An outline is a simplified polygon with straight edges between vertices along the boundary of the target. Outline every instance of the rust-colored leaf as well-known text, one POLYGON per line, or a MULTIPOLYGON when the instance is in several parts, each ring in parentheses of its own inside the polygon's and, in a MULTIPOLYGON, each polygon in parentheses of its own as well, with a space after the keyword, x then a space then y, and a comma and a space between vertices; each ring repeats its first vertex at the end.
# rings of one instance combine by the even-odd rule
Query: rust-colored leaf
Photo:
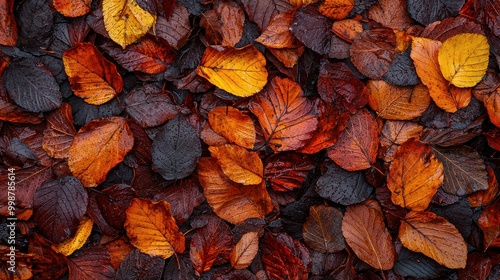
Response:
POLYGON ((318 9, 320 13, 332 19, 336 20, 340 20, 345 18, 350 13, 354 6, 355 2, 354 0, 326 0, 320 5, 318 9))
POLYGON ((198 165, 198 173, 199 179, 204 191, 207 201, 217 215, 227 221, 233 224, 242 224, 246 219, 253 218, 264 218, 273 208, 270 197, 265 188, 265 183, 253 186, 246 186, 238 184, 230 180, 224 173, 218 164, 216 159, 212 158, 200 158, 198 165))
POLYGON ((253 260, 257 254, 259 246, 259 241, 258 232, 249 232, 244 234, 234 247, 230 255, 230 262, 232 266, 236 269, 244 269, 251 265, 253 260))
POLYGON ((210 126, 215 132, 223 136, 231 142, 244 148, 253 149, 256 137, 255 127, 251 118, 240 111, 233 107, 225 106, 227 107, 217 107, 211 110, 208 115, 210 126))
POLYGON ((467 252, 467 246, 460 233, 453 224, 431 212, 414 212, 412 211, 402 220, 398 236, 405 247, 415 252, 419 252, 435 260, 440 264, 452 269, 463 268, 466 266, 467 252))
POLYGON ((142 199, 134 198, 126 212, 126 221, 124 226, 131 243, 142 252, 151 256, 157 256, 165 259, 170 257, 175 253, 182 253, 185 249, 185 240, 184 236, 179 230, 174 218, 172 216, 169 203, 165 201, 153 202, 147 199, 142 199))
POLYGON ((304 224, 302 230, 304 241, 308 246, 317 251, 324 253, 331 253, 340 251, 345 248, 345 241, 342 235, 342 221, 343 217, 342 212, 332 207, 320 205, 316 206, 310 206, 309 215, 304 224))
POLYGON ((468 197, 470 207, 474 207, 487 206, 495 199, 499 192, 499 187, 497 179, 494 171, 492 167, 488 166, 487 165, 488 181, 488 190, 481 190, 471 194, 468 197))
POLYGON ((223 145, 221 146, 213 146, 209 148, 212 157, 216 158, 221 167, 222 170, 228 178, 237 183, 245 185, 256 185, 262 183, 263 171, 263 164, 259 156, 256 152, 249 152, 244 148, 234 145, 223 145))
POLYGON ((46 117, 47 123, 47 128, 44 130, 42 146, 49 156, 56 158, 68 158, 68 151, 76 133, 73 123, 73 119, 71 106, 67 103, 63 103, 61 107, 46 117))
POLYGON ((422 211, 427 208, 438 188, 443 184, 444 178, 444 169, 443 165, 436 157, 433 153, 430 146, 415 139, 410 139, 401 145, 401 146, 394 156, 394 160, 390 167, 387 181, 387 185, 392 193, 391 198, 394 204, 398 205, 407 209, 417 211, 422 211))
POLYGON ((263 130, 264 137, 273 150, 278 151, 282 151, 298 149, 305 145, 317 127, 318 120, 315 115, 313 104, 304 95, 302 90, 298 84, 288 79, 284 78, 275 77, 266 88, 252 99, 250 105, 250 109, 257 118, 263 130))
POLYGON ((89 0, 54 0, 53 5, 56 10, 63 15, 67 17, 78 17, 82 16, 86 14, 90 11, 91 7, 90 6, 91 1, 89 0))
POLYGON ((377 151, 379 142, 378 137, 378 130, 375 118, 365 109, 361 109, 351 116, 347 125, 337 142, 331 147, 327 149, 328 157, 335 161, 338 165, 347 170, 352 171, 362 170, 371 167, 375 160, 377 155, 377 151))
POLYGON ((378 116, 385 119, 400 120, 409 120, 421 116, 430 104, 431 100, 427 87, 421 84, 414 87, 401 87, 391 85, 382 80, 370 80, 367 85, 370 90, 368 101, 371 108, 376 111, 378 116))
POLYGON ((244 10, 238 5, 234 2, 221 0, 223 1, 216 1, 216 10, 219 15, 222 26, 221 30, 222 36, 222 45, 227 46, 234 47, 240 40, 243 34, 243 28, 245 20, 244 10))
POLYGON ((314 168, 314 166, 310 160, 303 155, 296 153, 280 153, 269 158, 265 166, 265 178, 275 191, 289 191, 298 188, 300 188, 310 170, 314 168))
POLYGON ((73 48, 64 52, 63 55, 64 68, 70 82, 72 91, 78 96, 82 98, 89 104, 98 105, 102 104, 110 100, 122 91, 123 81, 114 64, 104 58, 95 46, 90 43, 81 43, 73 48))
POLYGON ((400 121, 386 121, 379 137, 380 141, 379 157, 383 158, 387 162, 392 162, 394 159, 394 155, 401 145, 402 144, 412 138, 419 138, 421 133, 422 133, 423 127, 414 122, 400 121))
POLYGON ((484 235, 484 250, 485 250, 491 247, 500 247, 500 200, 496 200, 495 202, 484 209, 480 216, 478 220, 478 224, 482 231, 484 235))
POLYGON ((294 18, 295 10, 293 10, 286 13, 279 14, 274 17, 270 22, 266 29, 262 33, 255 41, 260 43, 266 46, 266 47, 279 49, 288 48, 293 48, 298 46, 295 38, 290 30, 290 26, 294 18))
POLYGON ((342 224, 342 232, 348 244, 359 258, 371 266, 378 269, 385 270, 391 269, 394 265, 395 259, 395 251, 391 236, 384 223, 382 213, 379 204, 373 200, 369 200, 364 203, 348 206, 345 213, 342 224))
POLYGON ((68 162, 69 167, 72 172, 82 183, 85 187, 95 187, 104 181, 108 172, 123 160, 126 154, 132 149, 134 141, 133 135, 125 119, 121 117, 117 116, 95 120, 90 122, 81 128, 75 136, 72 144, 68 152, 69 155, 68 162))
POLYGON ((293 250, 287 246, 283 244, 270 234, 268 234, 264 237, 264 241, 262 245, 262 262, 266 271, 267 277, 270 279, 277 279, 281 280, 288 279, 307 279, 308 277, 307 269, 301 259, 296 255, 295 255, 293 250))
POLYGON ((491 121, 495 126, 500 127, 500 91, 499 93, 500 88, 491 93, 489 96, 484 99, 484 104, 487 110, 488 115, 491 121))
POLYGON ((13 10, 14 6, 14 0, 4 0, 0 2, 0 45, 12 46, 16 45, 18 34, 17 24, 15 19, 13 10))
POLYGON ((332 32, 344 40, 349 42, 352 43, 354 39, 357 34, 362 32, 363 30, 362 22, 358 19, 345 19, 343 20, 335 21, 332 26, 332 32))
POLYGON ((406 1, 402 0, 383 0, 376 2, 378 3, 370 8, 368 14, 369 18, 387 27, 402 30, 406 30, 412 23, 410 16, 406 9, 406 1))

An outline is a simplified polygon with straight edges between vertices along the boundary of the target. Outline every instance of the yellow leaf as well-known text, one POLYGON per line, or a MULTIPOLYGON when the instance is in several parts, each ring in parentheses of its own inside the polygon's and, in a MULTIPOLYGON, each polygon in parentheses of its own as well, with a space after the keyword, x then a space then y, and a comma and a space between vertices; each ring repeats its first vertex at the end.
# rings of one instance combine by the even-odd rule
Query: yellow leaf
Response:
POLYGON ((92 230, 93 226, 93 221, 88 217, 84 215, 81 221, 78 228, 74 236, 71 237, 56 245, 55 244, 56 251, 66 256, 70 255, 75 251, 81 248, 86 242, 92 230))
POLYGON ((219 50, 213 47, 208 47, 205 51, 200 65, 197 69, 197 73, 208 80, 212 84, 236 96, 245 97, 251 96, 263 89, 267 82, 268 73, 265 67, 266 63, 265 57, 252 44, 240 49, 229 47, 219 50))
POLYGON ((466 87, 473 87, 482 79, 486 72, 488 66, 489 56, 489 46, 487 38, 484 35, 472 33, 462 33, 454 36, 446 40, 439 51, 438 55, 438 59, 441 71, 445 79, 454 85, 461 88, 466 87))
POLYGON ((225 175, 234 182, 246 185, 256 185, 262 183, 263 171, 263 164, 259 156, 256 152, 249 152, 244 148, 234 145, 227 144, 222 146, 215 146, 209 147, 209 151, 211 152, 212 156, 216 158, 220 165, 225 175))
POLYGON ((249 232, 244 234, 238 242, 233 249, 230 254, 230 262, 232 266, 236 269, 244 269, 250 266, 258 251, 259 245, 259 241, 258 232, 249 232))
POLYGON ((104 25, 111 39, 120 45, 124 48, 128 45, 133 43, 142 37, 155 24, 156 16, 143 9, 133 0, 103 0, 102 5, 104 25))

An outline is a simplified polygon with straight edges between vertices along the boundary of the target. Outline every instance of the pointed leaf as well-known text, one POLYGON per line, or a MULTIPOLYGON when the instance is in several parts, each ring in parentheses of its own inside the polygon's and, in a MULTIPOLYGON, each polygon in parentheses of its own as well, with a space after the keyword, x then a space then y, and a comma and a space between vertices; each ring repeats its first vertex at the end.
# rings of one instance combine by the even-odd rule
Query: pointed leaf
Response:
POLYGON ((342 231, 347 243, 361 260, 375 268, 383 270, 387 270, 393 267, 395 260, 395 251, 390 234, 384 223, 380 207, 377 203, 375 207, 370 205, 377 202, 369 200, 362 204, 352 205, 347 207, 342 224, 342 231))
POLYGON ((297 46, 296 40, 290 30, 290 26, 294 18, 295 10, 289 12, 276 15, 270 22, 266 29, 262 33, 255 41, 260 43, 269 48, 275 48, 279 49, 288 48, 293 48, 297 46))
POLYGON ((229 47, 219 50, 213 47, 208 47, 205 51, 200 65, 197 69, 197 73, 209 81, 216 86, 236 96, 245 97, 251 96, 260 91, 264 87, 267 82, 268 73, 265 67, 266 61, 264 57, 253 44, 240 49, 229 47))
POLYGON ((390 167, 387 182, 387 186, 392 192, 391 198, 394 204, 398 205, 407 209, 417 211, 422 211, 426 209, 437 191, 444 181, 444 168, 442 163, 433 154, 430 146, 415 139, 410 139, 401 146, 394 156, 394 160, 390 167))
POLYGON ((251 118, 234 107, 224 106, 226 107, 217 107, 211 110, 208 115, 210 126, 215 132, 221 135, 233 143, 247 149, 253 149, 256 137, 255 127, 251 118))
POLYGON ((484 35, 472 33, 462 33, 447 39, 439 50, 438 59, 441 71, 445 79, 454 85, 461 88, 466 87, 474 87, 483 77, 485 75, 489 60, 489 46, 488 39, 484 35))
POLYGON ((370 8, 368 14, 369 18, 387 27, 402 30, 406 30, 412 23, 411 19, 406 9, 406 1, 402 0, 382 0, 370 8))
POLYGON ((277 279, 281 280, 290 279, 307 279, 308 277, 307 269, 301 259, 297 256, 294 253, 290 248, 280 242, 270 234, 267 234, 264 238, 264 242, 261 249, 262 258, 262 262, 266 271, 267 277, 270 279, 277 279))
POLYGON ((104 181, 108 172, 115 166, 123 161, 126 154, 132 149, 134 141, 133 135, 125 119, 121 117, 116 116, 92 121, 81 128, 75 136, 72 144, 68 152, 69 155, 68 162, 69 167, 72 172, 82 183, 85 187, 95 187, 104 181))
POLYGON ((92 230, 94 224, 92 220, 85 215, 80 222, 79 226, 74 236, 71 237, 56 245, 56 251, 66 256, 73 254, 73 252, 81 248, 86 242, 92 230))
POLYGON ((484 248, 485 250, 491 247, 500 247, 500 239, 499 241, 500 233, 500 199, 495 202, 484 209, 480 216, 478 220, 478 224, 482 231, 484 235, 484 248))
POLYGON ((259 247, 259 241, 258 232, 249 232, 245 233, 234 247, 230 255, 230 262, 232 266, 236 269, 244 269, 251 265, 252 262, 257 254, 259 247))
POLYGON ((251 100, 250 109, 257 118, 263 130, 264 137, 273 150, 278 151, 294 150, 302 147, 311 136, 316 127, 318 122, 313 110, 313 105, 304 95, 302 90, 298 84, 288 79, 283 79, 276 76, 268 86, 251 100))
POLYGON ((254 186, 246 186, 238 184, 230 180, 224 173, 214 158, 201 158, 198 164, 198 176, 208 203, 213 209, 216 214, 225 220, 233 224, 240 224, 249 218, 264 218, 268 213, 272 211, 273 207, 272 203, 264 183, 254 186))
POLYGON ((392 162, 394 159, 394 155, 401 145, 402 144, 412 138, 419 138, 422 131, 423 127, 413 122, 399 121, 386 121, 379 137, 380 141, 381 148, 379 150, 379 155, 387 162, 392 162))
POLYGON ((67 103, 63 103, 61 107, 46 117, 47 123, 47 127, 43 133, 43 139, 42 146, 49 156, 56 158, 68 158, 68 151, 76 134, 76 130, 73 124, 73 119, 71 106, 67 103))
POLYGON ((263 164, 259 156, 256 152, 249 152, 244 148, 234 145, 215 146, 209 147, 212 157, 216 158, 226 176, 233 181, 245 185, 256 185, 262 183, 263 171, 263 164))
POLYGON ((131 243, 142 252, 151 256, 157 256, 165 259, 170 257, 175 253, 182 253, 185 249, 185 239, 183 234, 179 232, 179 229, 170 211, 170 204, 164 201, 156 202, 149 201, 151 200, 134 198, 126 212, 126 221, 124 225, 131 243))
POLYGON ((71 49, 64 52, 63 55, 64 68, 70 82, 72 91, 78 96, 84 99, 87 103, 95 105, 100 105, 110 100, 122 91, 123 81, 114 64, 104 58, 96 47, 90 43, 81 43, 71 49))
POLYGON ((104 25, 111 39, 120 45, 124 48, 141 38, 154 24, 156 20, 156 17, 140 7, 135 0, 103 0, 102 4, 102 8, 104 25))
POLYGON ((377 124, 375 118, 365 109, 361 109, 351 116, 347 125, 337 142, 331 147, 327 149, 328 157, 335 161, 339 166, 349 171, 356 171, 366 169, 372 166, 375 161, 379 142, 377 124))
POLYGON ((407 248, 415 252, 420 252, 441 264, 451 269, 464 268, 466 264, 467 254, 467 246, 460 233, 451 223, 431 212, 409 212, 401 224, 398 235, 403 245, 407 248))
POLYGON ((321 205, 310 207, 309 216, 303 226, 302 233, 305 242, 310 248, 323 253, 331 253, 340 251, 345 249, 345 241, 342 235, 341 229, 343 216, 341 212, 335 208, 321 205))

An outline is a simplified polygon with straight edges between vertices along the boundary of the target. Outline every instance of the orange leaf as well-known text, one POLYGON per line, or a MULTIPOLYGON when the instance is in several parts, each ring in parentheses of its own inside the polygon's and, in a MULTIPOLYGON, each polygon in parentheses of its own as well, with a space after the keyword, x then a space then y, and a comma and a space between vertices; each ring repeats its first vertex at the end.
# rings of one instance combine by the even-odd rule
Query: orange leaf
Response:
POLYGON ((197 69, 197 73, 216 86, 234 95, 242 97, 247 97, 253 95, 261 90, 267 82, 268 73, 265 67, 266 63, 265 57, 252 44, 240 49, 229 47, 219 50, 213 47, 209 47, 206 49, 201 62, 197 69))
POLYGON ((95 105, 100 105, 110 100, 122 91, 123 83, 122 77, 119 74, 115 65, 104 58, 96 47, 90 43, 82 43, 71 49, 64 51, 63 58, 64 68, 70 82, 72 91, 78 96, 84 99, 85 102, 95 105))
POLYGON ((403 121, 386 121, 379 137, 380 143, 379 156, 383 158, 387 162, 392 162, 394 159, 394 155, 399 148, 401 144, 412 138, 419 138, 422 131, 423 127, 413 122, 403 121))
POLYGON ((500 93, 498 88, 497 90, 493 91, 488 97, 484 99, 484 104, 487 110, 488 115, 490 119, 490 120, 495 126, 500 127, 500 93))
POLYGON ((231 181, 223 172, 215 158, 200 158, 198 165, 198 176, 207 201, 217 215, 223 219, 233 224, 240 224, 249 218, 264 218, 273 208, 270 197, 266 190, 264 182, 255 186, 245 186, 231 181))
POLYGON ((319 7, 318 9, 321 14, 335 20, 339 20, 343 19, 348 16, 350 12, 354 7, 354 0, 325 0, 319 7))
POLYGON ((268 48, 268 49, 285 67, 290 68, 291 68, 296 65, 298 61, 301 57, 305 49, 303 45, 299 47, 295 48, 286 48, 282 49, 268 48))
POLYGON ((499 192, 499 187, 497 179, 494 170, 489 166, 487 166, 488 178, 488 190, 481 190, 471 194, 468 197, 470 207, 475 207, 486 206, 490 204, 495 198, 499 192))
POLYGON ((278 49, 287 48, 294 48, 298 46, 297 42, 290 30, 290 26, 294 18, 295 10, 291 10, 291 11, 284 13, 279 14, 274 17, 266 28, 262 33, 255 41, 260 43, 269 48, 274 48, 278 49))
POLYGON ((460 233, 453 224, 431 212, 414 212, 412 211, 402 220, 398 235, 403 245, 407 248, 415 252, 419 252, 435 260, 440 264, 452 269, 464 268, 466 266, 467 252, 467 246, 460 233))
POLYGON ((216 158, 226 176, 233 181, 245 185, 256 185, 262 183, 263 171, 263 164, 259 156, 256 152, 249 152, 244 148, 234 145, 227 144, 222 146, 215 146, 209 147, 212 157, 216 158))
POLYGON ((302 227, 302 235, 306 244, 311 248, 322 253, 331 253, 340 251, 345 249, 345 241, 342 235, 341 228, 343 216, 339 210, 333 207, 319 205, 310 207, 309 215, 302 227))
POLYGON ((431 201, 437 190, 443 183, 444 179, 444 166, 435 156, 432 151, 430 146, 415 139, 410 139, 401 146, 394 156, 394 160, 390 167, 387 180, 387 186, 392 192, 391 198, 394 204, 415 211, 422 211, 426 209, 431 201))
POLYGON ((368 103, 372 109, 376 111, 378 116, 385 119, 400 120, 409 120, 421 116, 430 104, 431 100, 427 87, 421 84, 414 87, 402 87, 391 85, 382 80, 370 80, 367 85, 370 90, 368 101, 368 103))
POLYGON ((142 252, 151 256, 157 256, 165 259, 170 257, 175 253, 182 253, 185 249, 185 240, 184 235, 180 232, 171 212, 169 203, 165 201, 153 202, 147 199, 134 198, 126 212, 126 221, 124 226, 131 243, 142 252))
POLYGON ((230 262, 232 266, 236 269, 244 269, 250 266, 258 251, 259 247, 259 241, 258 232, 249 232, 244 234, 235 246, 231 252, 230 257, 230 262))
POLYGON ((0 45, 12 46, 16 45, 18 34, 17 26, 16 21, 13 10, 14 6, 14 0, 4 0, 0 2, 0 10, 2 10, 2 15, 0 19, 0 45))
POLYGON ((44 131, 43 136, 42 147, 50 157, 57 158, 68 158, 68 151, 72 143, 76 130, 73 124, 73 119, 71 107, 68 103, 63 103, 61 107, 46 117, 47 123, 47 127, 44 131))
POLYGON ((86 242, 91 233, 94 224, 92 220, 88 216, 83 216, 81 221, 75 234, 71 237, 66 239, 62 242, 56 245, 55 246, 56 251, 66 256, 73 254, 73 252, 81 248, 86 242))
POLYGON ((244 10, 237 4, 231 1, 217 1, 216 4, 217 13, 219 14, 220 20, 222 24, 221 32, 222 34, 222 46, 228 46, 233 47, 240 41, 243 34, 243 28, 245 20, 244 10))
POLYGON ((459 109, 466 107, 470 103, 471 97, 471 89, 466 89, 458 88, 450 84, 443 76, 439 67, 438 56, 438 51, 442 44, 441 42, 425 38, 418 37, 414 37, 412 43, 412 48, 410 56, 414 62, 417 74, 425 85, 429 88, 429 94, 439 108, 451 113, 455 112, 459 109))
POLYGON ((407 11, 406 6, 406 1, 402 0, 380 0, 374 6, 370 7, 368 13, 368 17, 373 20, 387 27, 388 27, 400 30, 406 30, 412 23, 410 16, 407 11))
POLYGON ((257 118, 263 130, 264 137, 273 150, 278 151, 294 150, 302 147, 309 139, 317 127, 318 120, 313 112, 313 105, 304 95, 300 86, 296 83, 286 78, 275 77, 265 89, 253 98, 250 104, 250 109, 257 118))
POLYGON ((236 108, 228 106, 223 107, 217 107, 210 111, 208 115, 210 126, 215 132, 223 136, 231 142, 248 149, 253 149, 256 137, 255 128, 252 120, 249 116, 244 114, 236 108))
POLYGON ((376 158, 379 142, 377 124, 375 118, 365 109, 361 109, 351 116, 347 125, 337 142, 331 147, 327 149, 328 157, 333 160, 341 167, 349 171, 354 171, 366 169, 371 167, 376 158))
POLYGON ((363 31, 363 27, 361 21, 356 19, 343 19, 345 20, 335 21, 332 26, 332 32, 344 40, 349 42, 352 43, 354 39, 355 36, 363 31))
POLYGON ((484 250, 485 250, 491 247, 500 247, 500 200, 497 200, 496 202, 489 206, 485 208, 485 209, 481 214, 478 220, 478 224, 484 234, 484 250))
POLYGON ((363 204, 359 204, 348 206, 345 213, 342 224, 342 232, 348 244, 359 258, 371 266, 378 269, 387 270, 393 267, 395 260, 395 251, 390 234, 385 225, 379 205, 373 200, 368 200, 363 204))
POLYGON ((94 187, 100 184, 106 179, 106 175, 113 167, 122 162, 125 156, 133 148, 134 139, 126 120, 121 117, 116 116, 94 120, 83 126, 75 136, 72 144, 68 152, 69 156, 68 161, 68 165, 73 174, 87 187, 94 187))
POLYGON ((54 0, 53 5, 56 10, 63 15, 67 17, 77 17, 85 15, 90 11, 90 5, 91 1, 89 0, 54 0))

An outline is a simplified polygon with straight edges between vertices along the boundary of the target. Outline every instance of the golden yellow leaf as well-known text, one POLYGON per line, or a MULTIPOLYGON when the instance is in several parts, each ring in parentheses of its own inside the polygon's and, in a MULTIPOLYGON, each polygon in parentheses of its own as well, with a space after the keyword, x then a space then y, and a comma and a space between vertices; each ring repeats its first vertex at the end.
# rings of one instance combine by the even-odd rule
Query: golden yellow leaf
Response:
POLYGON ((135 0, 103 0, 102 2, 103 18, 105 27, 111 39, 120 45, 124 48, 141 38, 155 23, 156 17, 140 7, 135 0))
POLYGON ((126 221, 124 225, 131 243, 142 252, 151 256, 161 257, 165 259, 171 257, 175 252, 182 253, 185 249, 185 236, 180 232, 175 220, 172 215, 169 202, 164 201, 152 202, 150 199, 144 199, 134 198, 126 212, 126 221))
POLYGON ((232 266, 236 269, 244 269, 250 266, 258 251, 259 245, 259 241, 258 232, 249 232, 244 234, 238 242, 233 248, 230 254, 230 262, 232 266))
POLYGON ((74 236, 71 237, 56 245, 55 246, 56 251, 66 256, 71 255, 75 251, 81 248, 86 242, 92 230, 93 226, 93 222, 88 216, 83 216, 83 217, 74 236))
POLYGON ((217 107, 211 110, 208 115, 210 126, 216 133, 221 135, 231 142, 248 149, 253 149, 256 138, 255 126, 251 118, 232 106, 223 106, 221 107, 217 107))
POLYGON ((483 77, 485 75, 489 60, 489 44, 487 39, 483 34, 469 33, 464 33, 453 36, 445 41, 439 51, 438 55, 438 59, 441 71, 445 79, 454 85, 461 88, 466 87, 474 87, 483 77))
POLYGON ((213 47, 208 47, 205 51, 200 65, 197 69, 197 73, 216 86, 236 96, 245 97, 251 96, 263 89, 267 82, 268 73, 265 67, 266 63, 265 57, 258 51, 256 47, 251 45, 239 49, 228 47, 222 49, 213 47))
POLYGON ((467 252, 467 246, 462 236, 453 224, 431 212, 414 212, 412 211, 402 220, 398 236, 405 247, 415 252, 420 252, 436 261, 440 264, 452 269, 464 268, 466 266, 467 252))
POLYGON ((212 156, 216 158, 220 165, 225 175, 234 182, 246 185, 254 185, 262 183, 263 171, 263 164, 259 156, 256 152, 249 152, 244 148, 234 145, 227 144, 227 145, 209 147, 212 156))

